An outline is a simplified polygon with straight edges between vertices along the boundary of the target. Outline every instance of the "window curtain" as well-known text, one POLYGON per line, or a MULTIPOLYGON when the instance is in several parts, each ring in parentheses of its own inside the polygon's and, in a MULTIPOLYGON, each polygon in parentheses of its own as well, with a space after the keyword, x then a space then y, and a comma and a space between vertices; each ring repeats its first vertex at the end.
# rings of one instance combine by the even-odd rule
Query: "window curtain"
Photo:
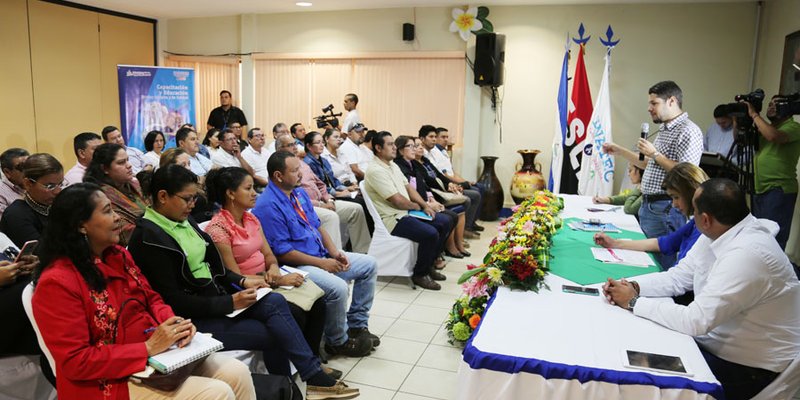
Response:
POLYGON ((195 89, 196 129, 201 133, 206 131, 206 123, 211 110, 219 106, 219 92, 226 89, 232 93, 233 104, 240 107, 240 68, 239 59, 223 58, 216 59, 211 58, 195 59, 179 57, 166 57, 165 66, 172 67, 193 68, 195 72, 195 89))

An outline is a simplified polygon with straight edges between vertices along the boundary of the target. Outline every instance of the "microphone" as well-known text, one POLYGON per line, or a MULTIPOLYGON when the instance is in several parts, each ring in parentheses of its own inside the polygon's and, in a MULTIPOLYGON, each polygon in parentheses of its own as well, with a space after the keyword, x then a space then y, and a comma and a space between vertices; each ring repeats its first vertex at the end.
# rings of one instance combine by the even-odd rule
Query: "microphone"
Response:
MULTIPOLYGON (((647 123, 642 123, 641 126, 641 134, 640 134, 642 139, 646 139, 648 135, 649 131, 649 124, 647 123)), ((640 152, 639 157, 639 161, 643 161, 644 159, 644 154, 640 152)))

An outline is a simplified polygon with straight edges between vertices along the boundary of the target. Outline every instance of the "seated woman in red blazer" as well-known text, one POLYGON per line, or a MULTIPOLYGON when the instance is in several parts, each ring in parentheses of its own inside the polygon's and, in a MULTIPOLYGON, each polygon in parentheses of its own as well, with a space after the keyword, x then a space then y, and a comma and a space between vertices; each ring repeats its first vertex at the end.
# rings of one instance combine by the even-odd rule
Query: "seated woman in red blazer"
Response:
POLYGON ((179 388, 171 392, 156 391, 147 386, 129 381, 130 375, 145 369, 149 357, 165 351, 173 345, 186 346, 197 332, 191 321, 174 315, 173 311, 151 287, 125 248, 118 245, 121 223, 108 198, 96 184, 82 183, 67 188, 55 199, 49 214, 50 222, 40 243, 41 264, 34 272, 33 312, 45 343, 54 358, 58 396, 65 399, 189 398, 218 399, 256 399, 255 392, 248 368, 237 360, 218 354, 209 355, 179 388))

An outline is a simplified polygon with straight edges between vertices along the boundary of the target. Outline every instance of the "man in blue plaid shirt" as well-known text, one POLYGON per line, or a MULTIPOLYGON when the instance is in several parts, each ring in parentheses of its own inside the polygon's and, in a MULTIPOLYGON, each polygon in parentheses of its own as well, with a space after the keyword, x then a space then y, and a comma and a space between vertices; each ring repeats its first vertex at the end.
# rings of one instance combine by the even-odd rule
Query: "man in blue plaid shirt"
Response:
MULTIPOLYGON (((668 171, 681 162, 688 162, 698 166, 703 150, 703 138, 701 129, 690 120, 687 113, 682 110, 682 91, 674 81, 662 81, 649 88, 649 103, 648 110, 654 123, 661 124, 653 144, 645 139, 639 139, 637 145, 639 152, 645 156, 643 161, 639 161, 639 154, 613 143, 605 143, 602 150, 608 154, 621 155, 632 164, 644 169, 641 184, 643 202, 638 215, 642 230, 648 238, 663 236, 676 230, 686 223, 686 219, 676 208, 672 207, 672 199, 661 186, 668 171)), ((675 262, 675 255, 657 255, 663 268, 670 268, 675 262)))

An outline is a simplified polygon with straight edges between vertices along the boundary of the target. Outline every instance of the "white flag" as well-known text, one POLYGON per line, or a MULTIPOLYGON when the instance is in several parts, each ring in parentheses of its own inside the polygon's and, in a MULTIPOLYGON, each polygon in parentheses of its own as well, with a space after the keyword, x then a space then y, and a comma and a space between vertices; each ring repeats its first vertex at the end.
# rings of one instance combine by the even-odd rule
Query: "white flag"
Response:
POLYGON ((579 173, 579 184, 578 191, 580 195, 597 196, 610 196, 613 190, 614 166, 614 158, 602 151, 603 143, 612 142, 612 133, 609 79, 610 48, 605 57, 605 65, 599 93, 587 131, 581 167, 579 173))

